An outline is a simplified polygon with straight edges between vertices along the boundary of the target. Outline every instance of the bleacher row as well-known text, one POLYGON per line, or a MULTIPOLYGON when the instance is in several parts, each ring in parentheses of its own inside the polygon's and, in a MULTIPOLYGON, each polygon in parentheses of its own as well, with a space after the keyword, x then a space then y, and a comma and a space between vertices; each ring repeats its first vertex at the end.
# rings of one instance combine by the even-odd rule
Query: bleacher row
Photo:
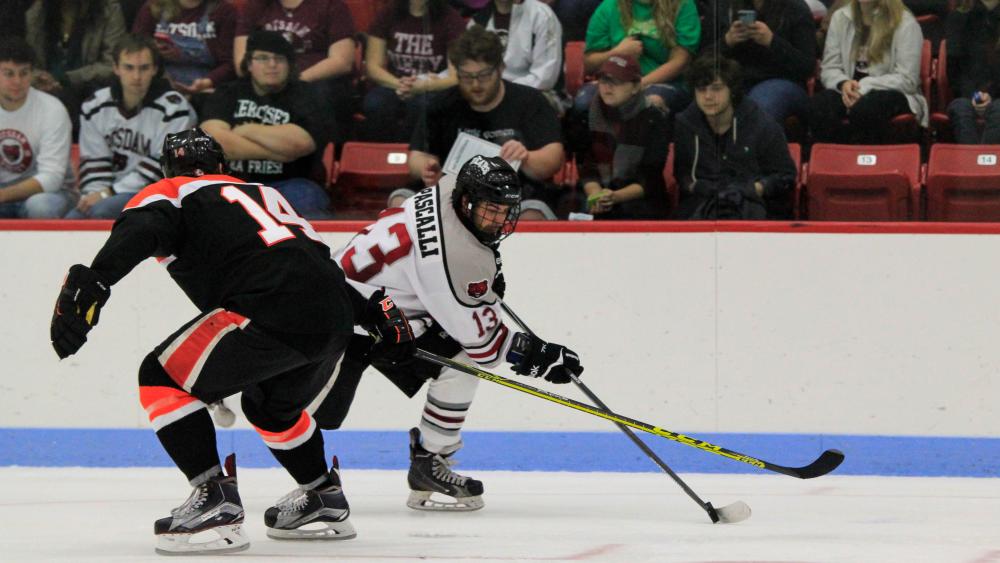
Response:
MULTIPOLYGON (((923 131, 912 115, 902 115, 893 120, 894 138, 903 144, 875 146, 815 144, 808 155, 799 142, 789 142, 789 150, 799 172, 790 204, 795 220, 908 221, 1000 221, 1000 146, 949 145, 941 142, 953 139, 946 109, 952 98, 947 75, 947 42, 941 39, 935 53, 930 40, 924 40, 920 72, 921 89, 930 106, 930 127, 923 131)), ((392 189, 410 184, 406 143, 374 143, 349 141, 337 152, 332 144, 326 146, 322 157, 328 189, 334 194, 333 202, 340 218, 372 218, 386 203, 386 197, 392 189)), ((565 88, 572 97, 591 76, 584 71, 584 42, 568 41, 564 51, 565 88)), ((379 10, 389 4, 384 0, 345 0, 359 34, 368 30, 379 10)), ((572 190, 578 189, 577 162, 569 154, 564 167, 551 181, 572 190)), ((675 207, 680 196, 673 170, 673 146, 663 172, 670 200, 675 207)), ((784 125, 790 141, 806 140, 801 125, 792 118, 784 125)), ((356 55, 357 86, 364 91, 362 44, 359 40, 356 55)), ((810 96, 819 88, 819 60, 815 77, 808 82, 810 96)), ((919 17, 924 27, 939 24, 935 15, 919 17)), ((79 163, 78 146, 72 146, 74 171, 79 163)), ((244 0, 228 0, 241 10, 244 0)))
MULTIPOLYGON (((810 162, 803 162, 801 144, 791 143, 787 146, 798 171, 791 204, 795 220, 858 221, 950 221, 965 222, 1000 221, 1000 145, 961 145, 938 143, 931 146, 926 164, 921 158, 921 146, 915 143, 895 145, 853 145, 815 144, 810 162)), ((353 210, 359 218, 371 217, 385 206, 388 192, 409 182, 406 144, 346 142, 337 161, 333 145, 327 145, 323 157, 327 185, 336 195, 336 208, 353 210)), ((670 202, 675 207, 679 198, 678 183, 674 175, 672 144, 663 173, 670 202)), ((570 159, 552 181, 574 191, 579 178, 575 161, 570 159)), ((79 166, 79 147, 74 144, 72 153, 74 170, 79 166)))

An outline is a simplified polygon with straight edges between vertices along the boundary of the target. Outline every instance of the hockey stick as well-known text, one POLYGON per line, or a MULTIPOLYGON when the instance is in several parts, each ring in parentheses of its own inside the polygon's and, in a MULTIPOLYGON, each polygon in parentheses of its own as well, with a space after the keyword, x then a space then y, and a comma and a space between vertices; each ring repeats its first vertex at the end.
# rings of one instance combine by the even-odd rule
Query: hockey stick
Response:
MULTIPOLYGON (((616 426, 648 457, 666 473, 671 477, 678 486, 707 513, 713 523, 734 523, 742 521, 750 517, 751 513, 750 507, 742 501, 738 501, 726 506, 716 508, 709 502, 704 501, 663 461, 631 430, 621 423, 615 422, 616 426)), ((570 374, 573 382, 595 404, 601 409, 610 410, 577 376, 570 374)), ((505 303, 501 302, 502 309, 530 335, 538 337, 513 310, 505 303)))
POLYGON ((524 384, 509 379, 454 360, 431 353, 418 348, 413 355, 417 358, 425 360, 440 366, 452 369, 583 412, 618 423, 680 443, 762 469, 802 479, 810 479, 824 475, 834 470, 844 460, 844 453, 834 449, 824 451, 818 458, 808 465, 800 467, 786 467, 762 460, 691 437, 661 428, 524 384))

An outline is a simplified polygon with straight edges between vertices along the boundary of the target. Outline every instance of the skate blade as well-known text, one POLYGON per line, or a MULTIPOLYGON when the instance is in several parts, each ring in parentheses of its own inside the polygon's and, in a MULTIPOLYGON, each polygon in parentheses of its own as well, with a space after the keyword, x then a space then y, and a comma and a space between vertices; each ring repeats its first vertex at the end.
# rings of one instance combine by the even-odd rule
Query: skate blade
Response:
POLYGON ((416 510, 448 512, 449 511, 457 512, 472 511, 478 510, 484 507, 484 502, 481 496, 459 497, 450 497, 446 495, 441 495, 437 498, 431 498, 435 493, 428 491, 411 491, 407 502, 407 506, 416 510), (442 497, 448 500, 441 500, 442 497))
POLYGON ((339 522, 313 522, 294 529, 287 529, 267 528, 267 536, 272 539, 279 540, 348 540, 356 537, 356 530, 350 522, 346 520, 339 522))
POLYGON ((235 524, 215 527, 195 533, 157 534, 157 545, 154 551, 161 555, 174 556, 234 553, 248 549, 250 544, 249 539, 242 530, 242 524, 235 524), (199 541, 204 536, 214 534, 218 536, 215 540, 199 541))

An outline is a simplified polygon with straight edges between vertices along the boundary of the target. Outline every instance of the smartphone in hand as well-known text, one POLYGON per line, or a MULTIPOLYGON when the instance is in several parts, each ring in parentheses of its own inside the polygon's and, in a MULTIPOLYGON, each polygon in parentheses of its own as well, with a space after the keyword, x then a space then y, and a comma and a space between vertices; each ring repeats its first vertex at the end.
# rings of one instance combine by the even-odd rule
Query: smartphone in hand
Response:
POLYGON ((737 13, 737 19, 745 25, 747 26, 751 25, 756 22, 757 14, 756 10, 739 10, 737 13))

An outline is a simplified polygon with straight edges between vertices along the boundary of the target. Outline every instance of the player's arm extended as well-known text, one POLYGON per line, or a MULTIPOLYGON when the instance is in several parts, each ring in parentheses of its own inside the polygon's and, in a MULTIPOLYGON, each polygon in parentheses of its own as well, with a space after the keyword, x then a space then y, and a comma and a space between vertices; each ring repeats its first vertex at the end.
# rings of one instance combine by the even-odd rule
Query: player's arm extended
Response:
POLYGON ((281 157, 273 159, 282 162, 289 162, 313 153, 316 149, 316 144, 310 134, 300 126, 292 123, 277 125, 269 125, 246 123, 233 128, 234 133, 255 143, 281 157))
POLYGON ((202 129, 217 140, 222 146, 227 158, 231 160, 267 160, 282 161, 282 155, 271 150, 257 142, 234 132, 230 124, 221 120, 213 119, 205 121, 201 125, 202 129))
MULTIPOLYGON (((168 202, 160 201, 133 209, 126 208, 116 221, 108 239, 93 261, 90 267, 110 285, 114 285, 145 259, 154 256, 168 256, 174 254, 180 234, 180 211, 168 202)), ((143 192, 135 197, 140 198, 143 192)))

